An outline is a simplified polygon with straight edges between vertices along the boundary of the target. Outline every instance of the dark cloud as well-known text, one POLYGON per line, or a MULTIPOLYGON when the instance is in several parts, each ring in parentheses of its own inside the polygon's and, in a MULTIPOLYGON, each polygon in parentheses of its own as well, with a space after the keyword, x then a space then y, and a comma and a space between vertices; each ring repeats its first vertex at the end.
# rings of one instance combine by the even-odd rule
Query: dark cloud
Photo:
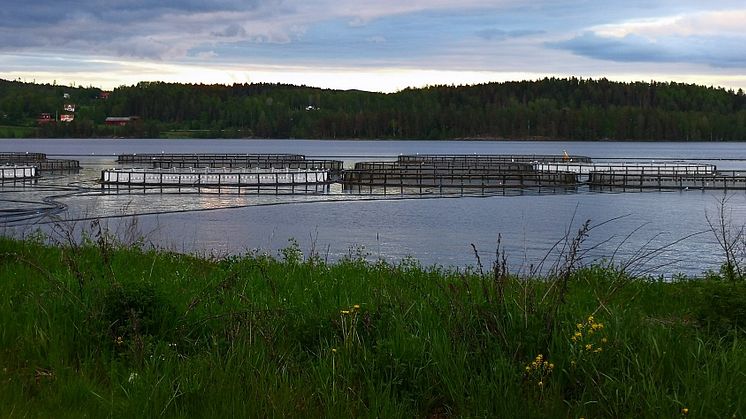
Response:
POLYGON ((283 0, 203 0, 140 0, 124 1, 82 0, 78 1, 64 0, 56 1, 41 0, 25 4, 14 2, 0 8, 0 49, 8 51, 36 48, 48 48, 67 49, 74 45, 78 52, 90 53, 113 52, 117 54, 137 57, 158 58, 173 54, 181 54, 195 43, 209 42, 211 37, 222 38, 244 37, 246 33, 239 23, 253 15, 270 16, 287 10, 282 7, 283 0))
POLYGON ((667 51, 661 46, 639 37, 629 35, 622 38, 603 37, 592 33, 588 32, 566 41, 556 42, 546 44, 550 47, 567 50, 579 55, 598 59, 625 62, 653 61, 657 62, 666 61, 673 61, 673 57, 669 57, 667 51))
POLYGON ((488 41, 499 40, 529 36, 541 34, 545 33, 545 31, 539 30, 507 30, 509 31, 493 28, 481 30, 475 32, 477 36, 488 41))
POLYGON ((228 26, 223 30, 218 32, 212 32, 213 35, 217 37, 233 38, 236 37, 245 37, 247 34, 245 29, 241 26, 237 24, 232 24, 228 26))
POLYGON ((737 39, 725 37, 705 36, 673 36, 659 37, 654 39, 630 34, 623 37, 602 36, 591 32, 587 32, 574 38, 562 42, 546 43, 548 47, 569 51, 577 55, 606 61, 668 63, 676 62, 705 64, 714 67, 729 68, 746 66, 746 39, 737 39))

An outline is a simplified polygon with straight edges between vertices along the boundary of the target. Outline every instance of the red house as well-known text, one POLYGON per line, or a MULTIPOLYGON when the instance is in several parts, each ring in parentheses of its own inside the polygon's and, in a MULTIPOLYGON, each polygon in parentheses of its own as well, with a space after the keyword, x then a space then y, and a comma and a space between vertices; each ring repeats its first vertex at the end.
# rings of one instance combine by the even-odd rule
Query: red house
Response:
POLYGON ((41 113, 37 119, 37 124, 43 124, 54 123, 57 121, 52 116, 50 113, 41 113))

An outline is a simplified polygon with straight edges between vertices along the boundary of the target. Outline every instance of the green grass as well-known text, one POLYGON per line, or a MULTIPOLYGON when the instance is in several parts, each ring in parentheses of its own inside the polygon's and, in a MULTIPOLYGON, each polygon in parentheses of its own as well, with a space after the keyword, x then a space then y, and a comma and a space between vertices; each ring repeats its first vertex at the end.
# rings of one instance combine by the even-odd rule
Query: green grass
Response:
POLYGON ((27 138, 34 137, 36 134, 37 128, 33 127, 18 126, 14 126, 0 125, 0 138, 27 138))
POLYGON ((742 417, 746 412, 746 348, 743 342, 745 284, 706 280, 680 280, 674 283, 634 280, 611 268, 593 267, 571 272, 566 295, 553 294, 556 278, 525 279, 423 268, 411 260, 398 265, 367 262, 355 256, 330 265, 314 257, 306 258, 292 245, 277 258, 255 255, 216 260, 132 247, 113 246, 102 237, 83 246, 50 247, 38 241, 0 240, 0 417, 146 417, 447 417, 680 417, 684 407, 690 417, 742 417), (542 365, 530 365, 541 353, 542 365), (583 337, 571 340, 579 329, 583 337))

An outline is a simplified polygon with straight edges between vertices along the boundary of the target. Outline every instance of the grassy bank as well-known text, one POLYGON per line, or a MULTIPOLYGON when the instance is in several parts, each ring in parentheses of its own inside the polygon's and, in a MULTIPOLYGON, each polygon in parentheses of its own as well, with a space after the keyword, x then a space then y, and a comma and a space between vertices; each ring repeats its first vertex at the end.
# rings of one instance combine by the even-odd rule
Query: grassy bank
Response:
POLYGON ((113 245, 105 235, 97 235, 85 246, 48 247, 39 241, 0 240, 0 416, 63 417, 131 417, 154 416, 180 417, 269 416, 312 417, 681 417, 743 417, 746 413, 746 353, 742 323, 746 317, 746 288, 742 283, 713 280, 681 280, 671 283, 634 280, 611 268, 561 266, 547 279, 522 279, 510 275, 500 263, 488 272, 453 272, 423 268, 411 261, 400 264, 371 263, 353 256, 333 265, 303 254, 293 245, 276 258, 257 255, 215 260, 113 245))
POLYGON ((35 127, 16 126, 0 125, 0 138, 31 138, 36 136, 37 130, 35 127))

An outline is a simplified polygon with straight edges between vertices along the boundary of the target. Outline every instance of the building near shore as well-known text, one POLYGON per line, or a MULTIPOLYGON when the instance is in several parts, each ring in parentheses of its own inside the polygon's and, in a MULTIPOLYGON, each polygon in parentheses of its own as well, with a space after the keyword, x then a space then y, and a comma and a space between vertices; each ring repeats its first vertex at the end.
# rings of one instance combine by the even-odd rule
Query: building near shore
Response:
POLYGON ((124 117, 120 116, 110 116, 105 119, 105 124, 111 126, 126 126, 137 122, 141 120, 141 118, 137 116, 128 116, 124 117))

